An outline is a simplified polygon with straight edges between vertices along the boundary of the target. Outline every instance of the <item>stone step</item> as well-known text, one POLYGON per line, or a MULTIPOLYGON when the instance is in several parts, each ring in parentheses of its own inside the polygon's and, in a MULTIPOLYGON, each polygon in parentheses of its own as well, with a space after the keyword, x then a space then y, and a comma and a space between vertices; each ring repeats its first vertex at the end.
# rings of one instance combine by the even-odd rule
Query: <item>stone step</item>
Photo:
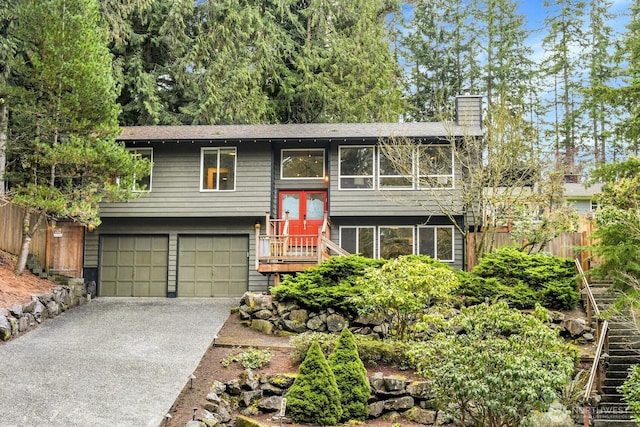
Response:
POLYGON ((628 339, 613 340, 613 342, 610 338, 609 345, 609 350, 636 350, 640 351, 640 340, 632 340, 628 339))
POLYGON ((603 389, 603 393, 601 396, 602 402, 611 403, 624 404, 623 398, 621 394, 619 394, 616 389, 613 393, 605 393, 604 386, 603 389))
POLYGON ((605 376, 605 378, 612 379, 626 379, 628 376, 628 371, 624 370, 619 370, 607 369, 605 376))
POLYGON ((620 348, 612 348, 611 345, 608 352, 609 356, 634 356, 638 358, 640 361, 640 348, 629 348, 628 346, 624 346, 620 348))

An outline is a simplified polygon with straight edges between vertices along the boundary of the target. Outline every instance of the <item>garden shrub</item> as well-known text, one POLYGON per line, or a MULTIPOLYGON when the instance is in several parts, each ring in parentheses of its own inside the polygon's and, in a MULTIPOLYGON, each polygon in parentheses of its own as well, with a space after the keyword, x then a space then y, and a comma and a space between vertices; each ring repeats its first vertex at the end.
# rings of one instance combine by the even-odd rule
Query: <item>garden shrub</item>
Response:
POLYGON ((300 365, 299 372, 293 384, 286 394, 287 402, 287 415, 297 422, 321 425, 336 425, 341 419, 342 415, 341 396, 333 373, 318 343, 313 343, 310 348, 304 360, 300 365))
POLYGON ((484 256, 468 277, 463 277, 460 290, 463 301, 467 304, 474 304, 490 301, 504 300, 513 308, 526 309, 533 308, 537 302, 551 309, 573 309, 579 300, 578 286, 575 275, 575 267, 572 260, 541 253, 533 254, 528 254, 515 247, 504 247, 484 256))
MULTIPOLYGON (((360 358, 365 365, 372 366, 379 364, 391 365, 403 369, 411 367, 407 363, 406 353, 410 347, 410 343, 393 340, 381 340, 375 337, 356 334, 354 336, 360 358)), ((303 361, 311 344, 315 342, 319 344, 323 353, 328 357, 334 350, 337 344, 338 337, 334 334, 314 332, 307 332, 291 337, 290 342, 293 348, 291 355, 292 360, 298 362, 303 361)))
POLYGON ((357 255, 333 257, 318 266, 310 268, 296 275, 285 275, 281 283, 271 291, 275 299, 279 301, 294 301, 304 308, 315 309, 321 309, 332 308, 348 314, 355 314, 355 309, 349 298, 359 293, 360 289, 356 284, 356 278, 362 275, 367 268, 382 266, 387 261, 381 260, 376 260, 357 255))
POLYGON ((337 385, 340 391, 342 408, 343 410, 342 421, 357 420, 367 420, 369 413, 368 401, 370 397, 370 388, 367 371, 359 356, 357 347, 352 333, 345 327, 339 337, 336 347, 327 360, 335 376, 337 385))
POLYGON ((482 304, 462 309, 460 314, 442 323, 437 323, 429 340, 414 343, 409 355, 417 365, 417 372, 431 382, 433 396, 440 406, 453 413, 460 425, 468 425, 494 427, 516 427, 534 410, 545 411, 558 396, 558 390, 569 381, 576 364, 576 353, 559 338, 557 333, 535 317, 510 308, 504 301, 493 305, 482 304))
POLYGON ((407 340, 413 333, 412 324, 421 316, 427 313, 430 308, 436 305, 445 305, 454 301, 454 294, 459 284, 458 277, 450 267, 427 261, 428 257, 402 256, 389 261, 379 268, 370 268, 366 270, 363 276, 358 278, 356 282, 361 291, 358 295, 354 295, 351 300, 361 314, 386 314, 392 321, 390 330, 399 340, 407 340))
POLYGON ((640 365, 633 365, 629 370, 627 378, 623 384, 619 389, 633 414, 634 421, 638 424, 640 424, 640 365))

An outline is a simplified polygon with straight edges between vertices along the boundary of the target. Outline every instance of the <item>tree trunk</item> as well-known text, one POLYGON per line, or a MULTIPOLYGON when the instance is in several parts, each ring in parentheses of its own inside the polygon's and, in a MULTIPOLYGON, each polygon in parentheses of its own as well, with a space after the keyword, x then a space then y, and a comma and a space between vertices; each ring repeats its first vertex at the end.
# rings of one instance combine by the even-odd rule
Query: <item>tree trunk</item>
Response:
POLYGON ((8 122, 8 110, 5 98, 0 98, 0 197, 5 193, 5 187, 6 153, 7 134, 8 122))
POLYGON ((32 223, 31 219, 33 214, 36 212, 32 209, 27 209, 24 215, 22 231, 22 243, 19 256, 14 269, 14 273, 17 275, 21 275, 25 269, 30 249, 31 241, 33 236, 38 229, 44 217, 44 215, 40 213, 36 214, 38 215, 36 221, 32 223))

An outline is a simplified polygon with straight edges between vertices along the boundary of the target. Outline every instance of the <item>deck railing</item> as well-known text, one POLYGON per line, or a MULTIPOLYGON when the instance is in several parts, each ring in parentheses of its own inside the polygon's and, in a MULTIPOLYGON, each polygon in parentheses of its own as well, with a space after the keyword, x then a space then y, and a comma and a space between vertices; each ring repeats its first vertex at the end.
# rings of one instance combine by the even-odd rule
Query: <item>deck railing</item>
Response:
POLYGON ((596 323, 596 333, 598 338, 596 350, 593 361, 588 380, 585 386, 583 403, 584 407, 583 415, 584 427, 590 427, 590 405, 591 395, 594 388, 601 392, 604 375, 603 371, 604 367, 601 361, 603 354, 608 352, 608 322, 601 319, 600 312, 591 288, 581 265, 580 261, 576 258, 575 263, 580 282, 580 289, 581 293, 585 293, 587 297, 587 308, 586 306, 588 324, 591 325, 594 318, 596 323))
POLYGON ((265 218, 265 234, 260 234, 260 226, 256 224, 256 269, 259 270, 260 263, 280 263, 319 264, 330 257, 332 253, 340 255, 349 255, 349 253, 330 240, 331 226, 327 213, 325 212, 322 226, 318 230, 318 235, 295 235, 289 234, 289 224, 288 215, 283 219, 270 219, 268 212, 265 218))

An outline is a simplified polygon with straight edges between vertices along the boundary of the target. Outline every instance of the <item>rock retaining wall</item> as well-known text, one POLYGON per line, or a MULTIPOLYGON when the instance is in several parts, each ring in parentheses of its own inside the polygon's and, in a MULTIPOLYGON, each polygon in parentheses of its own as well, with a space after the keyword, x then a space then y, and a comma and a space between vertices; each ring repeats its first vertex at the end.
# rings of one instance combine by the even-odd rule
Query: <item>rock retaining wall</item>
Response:
MULTIPOLYGON (((253 416, 272 413, 278 420, 283 398, 296 377, 288 374, 267 375, 263 377, 256 375, 250 370, 246 370, 240 377, 226 383, 214 381, 205 403, 197 415, 200 426, 227 425, 236 425, 231 403, 236 401, 242 415, 253 416)), ((370 418, 383 418, 394 421, 404 419, 425 425, 433 425, 445 421, 442 412, 437 412, 431 399, 430 387, 426 381, 410 381, 403 377, 385 376, 380 372, 369 377, 371 396, 369 402, 370 418)))
POLYGON ((86 289, 83 279, 69 279, 67 285, 56 286, 51 292, 32 296, 32 301, 22 304, 16 304, 7 308, 0 308, 0 340, 6 341, 23 333, 43 322, 45 319, 55 317, 70 308, 81 304, 88 300, 86 289))
MULTIPOLYGON (((348 327, 353 333, 368 335, 373 334, 383 338, 389 329, 389 323, 384 316, 360 316, 352 318, 331 309, 314 311, 303 308, 292 302, 281 302, 273 300, 271 295, 246 292, 240 300, 239 312, 241 319, 251 328, 268 334, 287 333, 321 332, 340 333, 344 327, 348 327)), ((552 327, 560 330, 560 335, 580 343, 587 343, 594 342, 595 330, 589 327, 584 318, 570 318, 560 312, 549 312, 552 327)))

